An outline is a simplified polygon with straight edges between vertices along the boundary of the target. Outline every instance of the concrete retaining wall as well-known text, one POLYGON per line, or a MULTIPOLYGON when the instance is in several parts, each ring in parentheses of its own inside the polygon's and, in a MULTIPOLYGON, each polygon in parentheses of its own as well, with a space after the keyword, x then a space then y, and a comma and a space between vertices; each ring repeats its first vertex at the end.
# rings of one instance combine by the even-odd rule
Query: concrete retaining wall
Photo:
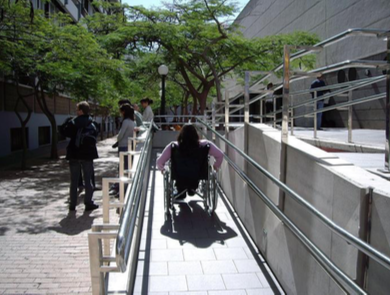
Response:
MULTIPOLYGON (((289 138, 286 184, 294 190, 326 216, 356 236, 365 239, 368 209, 368 186, 380 187, 387 195, 374 197, 374 202, 381 202, 387 204, 373 213, 373 232, 378 226, 382 233, 378 237, 372 233, 371 240, 373 244, 380 245, 390 252, 390 207, 388 182, 346 162, 332 155, 294 138, 289 138)), ((289 294, 338 294, 343 293, 340 289, 312 257, 306 249, 267 207, 253 191, 247 187, 234 171, 224 162, 220 175, 223 188, 259 249, 264 255, 285 290, 289 294)), ((290 197, 286 196, 285 213, 327 256, 352 278, 362 283, 364 272, 363 258, 354 247, 350 246, 326 227, 315 217, 290 197)), ((242 150, 247 149, 248 155, 278 178, 280 171, 280 132, 261 124, 235 130, 229 134, 229 139, 242 150)), ((233 159, 274 203, 278 203, 279 189, 257 170, 250 165, 246 167, 241 157, 235 152, 221 144, 231 159, 233 159)), ((379 270, 371 263, 367 276, 373 281, 368 286, 378 294, 384 294, 389 287, 379 281, 385 276, 389 277, 390 273, 382 270, 384 274, 378 275, 379 270)))

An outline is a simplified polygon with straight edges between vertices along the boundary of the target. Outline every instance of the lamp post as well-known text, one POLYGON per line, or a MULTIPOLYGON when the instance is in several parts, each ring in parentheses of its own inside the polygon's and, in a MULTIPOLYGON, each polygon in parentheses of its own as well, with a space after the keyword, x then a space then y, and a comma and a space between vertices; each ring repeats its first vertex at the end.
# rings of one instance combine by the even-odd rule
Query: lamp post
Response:
MULTIPOLYGON (((161 95, 161 104, 160 113, 161 115, 165 115, 165 79, 168 73, 168 67, 165 65, 160 65, 158 69, 158 73, 160 74, 162 78, 161 95)), ((164 117, 163 120, 164 122, 164 117)))

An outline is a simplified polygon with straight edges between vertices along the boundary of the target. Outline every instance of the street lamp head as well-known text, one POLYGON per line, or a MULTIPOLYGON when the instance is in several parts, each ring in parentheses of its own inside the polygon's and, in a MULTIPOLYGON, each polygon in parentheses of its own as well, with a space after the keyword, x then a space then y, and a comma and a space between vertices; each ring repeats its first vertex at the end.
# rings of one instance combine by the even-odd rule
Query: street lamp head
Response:
POLYGON ((168 67, 165 65, 161 65, 160 67, 159 65, 158 71, 160 75, 165 76, 168 74, 168 67))

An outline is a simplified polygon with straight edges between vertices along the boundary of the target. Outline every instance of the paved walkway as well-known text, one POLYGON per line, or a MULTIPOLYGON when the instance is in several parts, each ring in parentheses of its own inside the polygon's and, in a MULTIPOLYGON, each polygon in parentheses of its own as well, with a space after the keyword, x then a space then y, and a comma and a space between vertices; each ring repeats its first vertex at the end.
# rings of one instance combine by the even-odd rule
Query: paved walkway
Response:
POLYGON ((237 220, 226 206, 225 202, 220 197, 217 210, 214 216, 209 216, 203 209, 203 203, 199 197, 188 197, 180 204, 175 205, 175 213, 172 219, 165 221, 164 215, 163 192, 163 175, 152 167, 150 173, 148 198, 146 208, 136 282, 134 294, 177 295, 245 295, 276 294, 280 293, 267 270, 266 263, 246 239, 241 227, 237 220))
MULTIPOLYGON (((386 139, 385 134, 385 130, 358 129, 354 129, 352 132, 352 139, 353 143, 358 144, 369 146, 378 147, 384 147, 386 139)), ((318 139, 322 139, 330 141, 339 142, 345 143, 348 142, 348 129, 342 128, 325 128, 322 130, 318 130, 317 135, 318 139)), ((313 128, 294 127, 294 133, 297 137, 308 138, 313 138, 314 135, 313 128)))
MULTIPOLYGON (((1 171, 0 218, 0 294, 91 294, 91 289, 87 235, 93 222, 98 221, 102 216, 102 209, 88 213, 84 213, 83 194, 80 195, 76 213, 68 214, 68 199, 69 175, 68 166, 65 159, 56 161, 40 160, 28 171, 1 171)), ((95 167, 97 184, 101 186, 101 176, 112 176, 116 174, 117 164, 116 153, 111 147, 114 139, 107 139, 98 144, 100 159, 96 160, 95 167)), ((101 198, 101 192, 94 192, 95 199, 101 198)), ((110 215, 115 217, 115 212, 110 215)))

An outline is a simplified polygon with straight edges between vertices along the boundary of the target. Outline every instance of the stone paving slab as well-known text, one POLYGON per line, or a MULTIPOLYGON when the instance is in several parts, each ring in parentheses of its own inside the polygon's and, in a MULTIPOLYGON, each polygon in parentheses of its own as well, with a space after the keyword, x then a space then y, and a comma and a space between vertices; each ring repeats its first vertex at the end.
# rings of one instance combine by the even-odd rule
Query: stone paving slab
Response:
MULTIPOLYGON (((69 180, 69 167, 63 158, 57 161, 41 159, 34 162, 34 166, 25 171, 9 170, 0 172, 1 177, 0 184, 1 191, 0 202, 0 294, 91 294, 90 270, 87 235, 93 223, 101 221, 102 212, 100 208, 90 213, 84 212, 83 193, 80 194, 79 201, 76 212, 68 214, 69 180)), ((118 161, 116 157, 116 152, 111 147, 115 139, 107 139, 97 144, 100 157, 95 163, 96 182, 100 187, 102 176, 112 177, 116 175, 118 161)), ((94 192, 94 199, 101 199, 101 192, 94 192)), ((110 216, 116 215, 114 210, 110 216)))
MULTIPOLYGON (((203 203, 199 197, 188 197, 179 204, 175 204, 175 210, 171 218, 166 220, 164 214, 163 185, 163 175, 151 167, 149 178, 149 190, 144 221, 142 238, 134 292, 135 295, 157 294, 178 295, 237 295, 260 294, 276 294, 280 293, 273 281, 269 282, 266 277, 271 277, 261 272, 266 268, 259 265, 265 263, 263 259, 259 257, 255 258, 252 253, 258 253, 246 242, 238 223, 220 198, 215 214, 211 216, 204 210, 203 203)), ((155 160, 155 157, 152 161, 152 167, 155 160)))

